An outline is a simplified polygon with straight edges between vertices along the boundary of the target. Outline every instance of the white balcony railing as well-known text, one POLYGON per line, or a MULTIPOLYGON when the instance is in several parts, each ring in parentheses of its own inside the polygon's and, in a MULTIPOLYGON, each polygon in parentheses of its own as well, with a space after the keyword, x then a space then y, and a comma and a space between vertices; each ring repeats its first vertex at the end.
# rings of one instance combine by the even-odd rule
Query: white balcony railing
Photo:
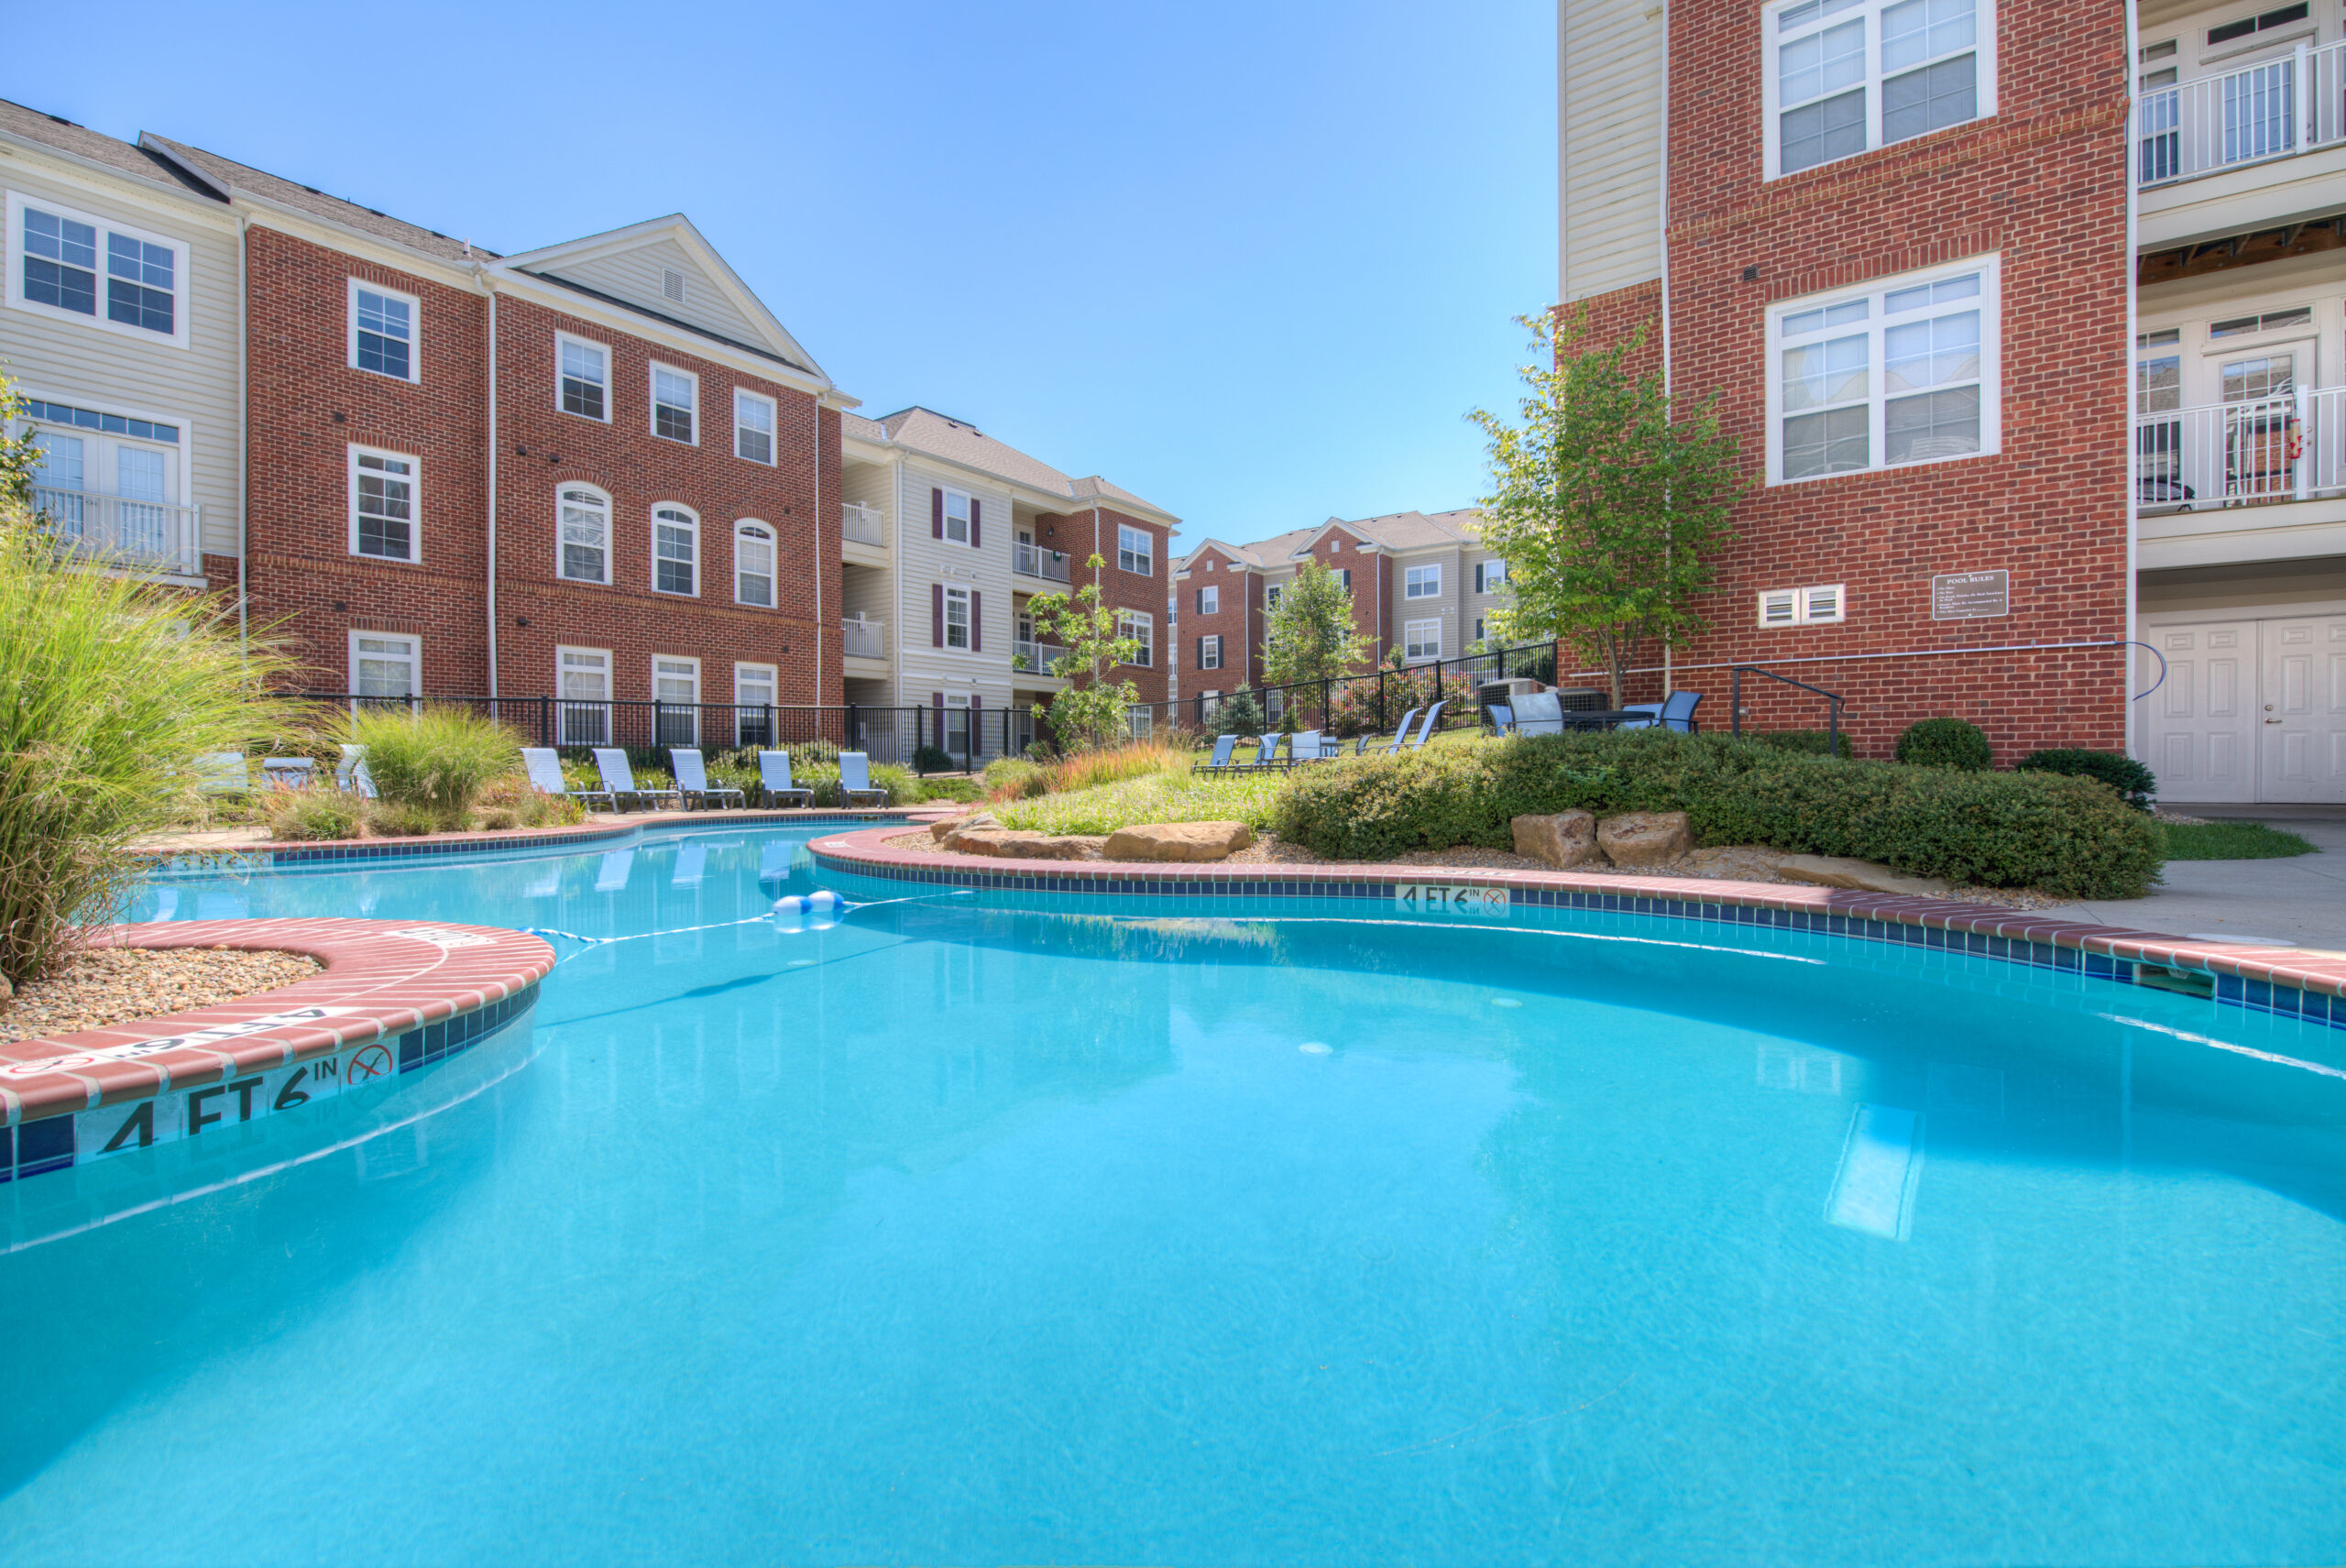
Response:
POLYGON ((32 491, 32 507, 47 518, 49 533, 70 553, 135 570, 201 576, 201 508, 160 504, 109 495, 35 485, 32 491))
POLYGON ((1017 667, 1027 673, 1044 675, 1052 675, 1056 662, 1066 655, 1065 648, 1058 645, 1024 640, 1014 640, 1013 651, 1015 659, 1024 663, 1017 667))
POLYGON ((2316 48, 2300 45, 2290 56, 2143 93, 2134 106, 2137 185, 2149 187, 2200 177, 2251 163, 2303 152, 2346 140, 2346 39, 2316 48))
POLYGON ((1060 583, 1070 582, 1069 558, 1061 552, 1040 550, 1036 545, 1016 541, 1014 544, 1013 570, 1018 574, 1060 583))
POLYGON ((2202 509, 2254 500, 2302 499, 2346 488, 2346 386, 2143 415, 2135 419, 2133 465, 2138 504, 2143 510, 2202 509))
POLYGON ((885 657, 884 622, 861 619, 847 619, 842 621, 843 652, 848 657, 882 659, 885 657))
POLYGON ((883 548, 886 543, 882 515, 879 509, 856 502, 841 502, 842 527, 845 539, 883 548))

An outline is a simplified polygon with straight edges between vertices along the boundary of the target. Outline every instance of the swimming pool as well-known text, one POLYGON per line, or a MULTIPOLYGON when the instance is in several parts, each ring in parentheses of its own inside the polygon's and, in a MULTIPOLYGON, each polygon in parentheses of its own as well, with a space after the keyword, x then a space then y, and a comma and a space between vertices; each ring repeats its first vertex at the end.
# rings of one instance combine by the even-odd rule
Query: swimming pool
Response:
POLYGON ((181 1145, 106 1161, 109 1180, 148 1160, 161 1206, 0 1259, 7 1359, 0 1553, 16 1562, 574 1561, 1249 1563, 2320 1562, 2346 1541, 2346 1033, 2080 976, 1807 935, 1630 916, 1532 913, 1429 926, 1313 901, 1064 901, 1046 910, 843 881, 868 906, 827 931, 728 924, 816 885, 803 829, 684 834, 598 852, 174 882, 142 894, 140 918, 338 915, 548 927, 591 937, 710 927, 600 947, 561 939, 527 1045, 494 1044, 401 1083, 417 1113, 343 1149, 357 1097, 302 1107, 242 1131, 257 1179, 171 1190, 181 1145))

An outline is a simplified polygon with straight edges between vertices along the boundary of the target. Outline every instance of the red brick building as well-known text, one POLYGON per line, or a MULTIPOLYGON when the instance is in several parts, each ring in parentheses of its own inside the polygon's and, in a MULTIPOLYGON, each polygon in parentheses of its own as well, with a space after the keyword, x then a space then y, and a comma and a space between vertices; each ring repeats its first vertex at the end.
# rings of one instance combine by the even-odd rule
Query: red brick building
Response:
MULTIPOLYGON (((1726 727, 1730 665, 1748 663, 1843 695, 1859 751, 1880 755, 1914 718, 1950 712, 1982 725, 2003 763, 2039 745, 2130 747, 2157 767, 2169 799, 2346 799, 2346 534, 2340 466, 2341 175, 2339 0, 2288 6, 2144 5, 2135 37, 2118 0, 1802 0, 1727 8, 1575 0, 1561 9, 1562 299, 1602 342, 1640 326, 1678 397, 1715 396, 1750 480, 1705 613, 1713 630, 1646 678, 1705 693, 1705 721, 1726 727), (2241 84, 2297 89, 2295 110, 2246 118, 2241 84)), ((1770 728, 1821 725, 1819 699, 1747 674, 1746 721, 1770 728)))

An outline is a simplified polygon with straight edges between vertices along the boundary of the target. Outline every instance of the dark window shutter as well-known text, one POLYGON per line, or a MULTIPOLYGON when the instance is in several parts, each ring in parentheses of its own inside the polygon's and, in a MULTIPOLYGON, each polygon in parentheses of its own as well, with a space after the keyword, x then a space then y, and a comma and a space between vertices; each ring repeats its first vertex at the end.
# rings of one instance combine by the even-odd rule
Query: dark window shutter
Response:
MULTIPOLYGON (((970 597, 970 652, 981 652, 981 593, 972 589, 970 597)), ((974 518, 973 514, 973 540, 974 536, 974 518)))
POLYGON ((1205 667, 1204 655, 1205 639, 1201 636, 1196 639, 1197 652, 1197 668, 1202 671, 1205 667))
POLYGON ((944 695, 941 691, 932 693, 935 714, 935 744, 942 750, 946 742, 945 707, 944 695))
POLYGON ((932 645, 942 648, 945 643, 945 589, 941 584, 932 585, 932 645))
POLYGON ((981 502, 973 496, 970 504, 970 544, 972 549, 981 547, 981 502))
POLYGON ((941 488, 932 488, 932 538, 943 539, 944 502, 944 493, 941 488))
POLYGON ((981 705, 981 695, 973 691, 970 699, 970 709, 973 715, 978 712, 981 705))

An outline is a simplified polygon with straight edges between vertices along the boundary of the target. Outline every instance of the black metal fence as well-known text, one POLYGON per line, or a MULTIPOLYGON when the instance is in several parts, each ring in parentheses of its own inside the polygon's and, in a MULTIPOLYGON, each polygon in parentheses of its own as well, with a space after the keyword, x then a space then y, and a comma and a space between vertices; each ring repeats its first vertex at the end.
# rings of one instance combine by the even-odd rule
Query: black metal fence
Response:
MULTIPOLYGON (((1301 727, 1332 730, 1344 736, 1390 730, 1408 711, 1443 703, 1443 729, 1470 727, 1483 722, 1477 692, 1491 683, 1517 679, 1552 685, 1557 670, 1556 644, 1542 642, 1489 650, 1455 658, 1326 681, 1247 688, 1245 693, 1265 725, 1277 728, 1292 711, 1301 727)), ((1231 716, 1224 709, 1240 694, 1234 689, 1210 697, 1200 693, 1169 702, 1135 707, 1135 731, 1171 729, 1204 731, 1218 730, 1231 716)), ((1184 679, 1209 680, 1214 672, 1184 672, 1184 679)))

